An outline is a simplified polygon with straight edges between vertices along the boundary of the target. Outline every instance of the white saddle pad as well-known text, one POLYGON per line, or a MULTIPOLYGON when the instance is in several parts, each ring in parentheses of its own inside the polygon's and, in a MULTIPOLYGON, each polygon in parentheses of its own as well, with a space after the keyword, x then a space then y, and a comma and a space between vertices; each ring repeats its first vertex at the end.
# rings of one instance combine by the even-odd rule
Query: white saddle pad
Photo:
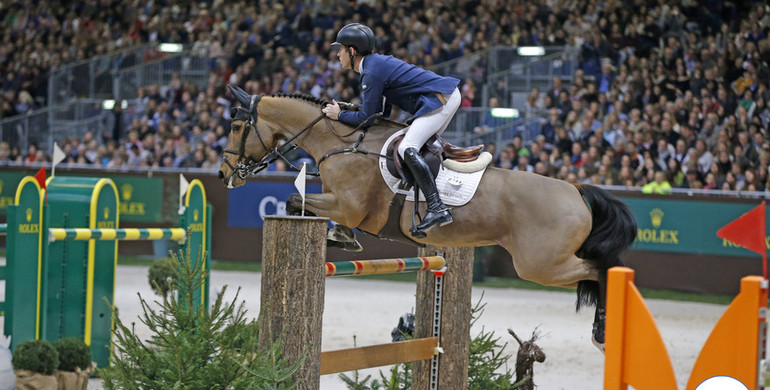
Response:
MULTIPOLYGON (((436 181, 437 188, 443 202, 449 206, 461 206, 469 202, 475 193, 485 169, 480 170, 476 172, 466 173, 458 172, 441 165, 436 181)), ((386 158, 380 156, 379 161, 379 166, 382 177, 388 186, 394 194, 399 192, 398 186, 401 179, 390 174, 387 168, 386 158)), ((380 154, 386 155, 388 146, 394 138, 404 133, 404 130, 400 130, 391 136, 385 143, 380 154)), ((408 190, 406 199, 409 201, 414 201, 414 190, 408 190)), ((424 194, 420 191, 420 202, 425 200, 424 194)))

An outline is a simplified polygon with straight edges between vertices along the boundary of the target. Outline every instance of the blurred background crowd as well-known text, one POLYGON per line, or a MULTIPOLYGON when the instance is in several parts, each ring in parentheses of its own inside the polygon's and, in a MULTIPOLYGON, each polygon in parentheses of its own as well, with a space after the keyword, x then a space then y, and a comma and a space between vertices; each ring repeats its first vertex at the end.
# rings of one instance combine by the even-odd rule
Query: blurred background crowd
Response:
MULTIPOLYGON (((510 139, 487 146, 497 167, 529 171, 568 181, 642 188, 643 192, 666 193, 675 188, 752 191, 770 190, 770 89, 770 6, 763 1, 677 0, 515 0, 397 1, 393 0, 241 1, 153 1, 84 0, 3 2, 0 6, 0 74, 0 119, 27 115, 50 105, 49 74, 61 67, 149 43, 141 61, 154 61, 167 55, 156 43, 180 43, 208 62, 208 78, 204 86, 191 82, 177 72, 167 83, 143 85, 135 93, 130 117, 117 105, 111 131, 87 131, 57 141, 67 155, 66 162, 116 168, 137 167, 217 169, 229 129, 229 110, 232 99, 224 86, 234 84, 251 93, 297 92, 328 100, 357 101, 360 87, 357 73, 342 70, 331 45, 340 26, 353 21, 370 25, 378 38, 378 53, 390 54, 425 68, 441 69, 440 64, 468 59, 460 75, 463 100, 461 111, 481 107, 489 110, 515 102, 494 84, 485 98, 477 91, 490 80, 484 56, 475 55, 494 47, 558 47, 558 62, 575 64, 566 74, 550 78, 545 86, 532 88, 519 110, 522 117, 538 119, 536 132, 514 133, 510 139)), ((50 161, 50 151, 4 138, 0 145, 0 162, 32 163, 50 161)), ((464 129, 469 134, 488 134, 503 124, 504 118, 488 115, 464 129)), ((404 113, 394 112, 394 119, 405 121, 404 113)), ((271 170, 286 170, 280 161, 271 170)))

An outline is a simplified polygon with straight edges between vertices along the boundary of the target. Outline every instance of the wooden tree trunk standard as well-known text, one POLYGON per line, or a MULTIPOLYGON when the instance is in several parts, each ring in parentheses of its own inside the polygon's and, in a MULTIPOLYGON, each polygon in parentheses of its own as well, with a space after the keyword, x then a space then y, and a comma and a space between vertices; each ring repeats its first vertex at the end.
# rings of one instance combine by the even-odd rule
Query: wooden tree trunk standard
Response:
MULTIPOLYGON (((440 345, 444 351, 439 361, 438 389, 468 389, 468 374, 471 310, 471 296, 473 265, 473 248, 465 247, 438 247, 430 246, 418 250, 418 256, 432 256, 442 252, 447 262, 447 269, 443 283, 443 305, 441 323, 440 345)), ((434 290, 434 277, 432 272, 419 272, 417 278, 417 287, 415 317, 415 338, 431 337, 433 326, 432 322, 434 290)), ((414 362, 413 369, 413 390, 425 390, 429 389, 431 371, 430 360, 414 362)))
POLYGON ((319 390, 320 372, 320 362, 325 285, 324 266, 326 255, 325 239, 328 219, 324 218, 308 217, 265 217, 263 233, 261 308, 259 342, 261 350, 267 348, 277 339, 281 338, 283 356, 293 359, 305 358, 304 363, 294 376, 293 381, 300 390, 319 390))

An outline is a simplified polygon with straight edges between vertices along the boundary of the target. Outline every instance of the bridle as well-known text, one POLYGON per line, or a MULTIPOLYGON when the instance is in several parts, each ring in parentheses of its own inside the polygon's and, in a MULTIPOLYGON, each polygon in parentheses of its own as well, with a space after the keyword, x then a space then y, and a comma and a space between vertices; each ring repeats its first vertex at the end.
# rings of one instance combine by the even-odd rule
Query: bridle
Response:
MULTIPOLYGON (((312 121, 304 128, 285 142, 284 144, 271 150, 266 145, 257 128, 258 116, 258 104, 263 95, 252 95, 249 109, 238 107, 231 108, 231 116, 232 120, 245 120, 243 132, 241 136, 240 145, 238 150, 228 149, 223 149, 223 162, 232 169, 231 177, 236 174, 242 179, 259 173, 279 158, 286 162, 289 167, 298 170, 284 155, 298 147, 293 141, 302 134, 314 126, 322 119, 326 118, 326 115, 322 113, 312 121), (256 161, 245 155, 245 149, 247 137, 252 126, 266 154, 262 159, 256 161), (229 161, 227 154, 238 156, 235 165, 229 161)), ((317 172, 309 174, 318 176, 317 172)))
POLYGON ((231 116, 232 120, 240 119, 245 121, 243 128, 239 150, 227 149, 223 149, 223 160, 226 165, 231 168, 232 172, 228 179, 229 181, 236 173, 241 179, 245 179, 251 170, 262 171, 265 167, 260 166, 257 162, 245 156, 245 151, 246 139, 251 128, 254 126, 257 136, 264 149, 268 150, 261 136, 256 128, 257 114, 257 106, 263 95, 252 95, 249 109, 238 107, 231 108, 231 116), (232 154, 238 157, 235 166, 229 160, 227 154, 232 154))
MULTIPOLYGON (((319 169, 322 162, 333 155, 344 153, 355 153, 370 154, 388 158, 393 158, 364 150, 358 148, 365 136, 367 131, 358 127, 347 134, 339 134, 323 112, 295 135, 285 141, 282 145, 271 150, 266 145, 257 128, 258 116, 257 106, 263 95, 251 95, 251 100, 248 109, 241 107, 231 107, 231 120, 244 120, 245 122, 238 150, 228 149, 223 150, 223 161, 233 171, 226 180, 230 181, 235 174, 241 179, 245 179, 249 176, 256 175, 263 170, 269 167, 272 163, 280 158, 291 168, 298 171, 301 169, 293 165, 284 155, 298 147, 293 141, 324 118, 332 133, 341 138, 348 137, 361 129, 361 133, 355 144, 351 147, 327 153, 318 160, 319 169), (252 126, 266 154, 259 162, 245 155, 245 150, 247 137, 252 126), (227 154, 238 156, 235 164, 229 161, 227 154)), ((306 173, 312 176, 320 176, 319 171, 306 173)))

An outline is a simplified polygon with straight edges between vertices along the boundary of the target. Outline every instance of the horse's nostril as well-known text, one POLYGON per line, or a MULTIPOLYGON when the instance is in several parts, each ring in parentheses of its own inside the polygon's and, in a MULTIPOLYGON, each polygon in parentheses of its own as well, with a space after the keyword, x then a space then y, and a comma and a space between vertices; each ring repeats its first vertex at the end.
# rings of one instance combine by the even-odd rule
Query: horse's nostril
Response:
POLYGON ((220 170, 219 169, 218 174, 219 179, 222 179, 220 180, 224 179, 224 172, 220 170))

